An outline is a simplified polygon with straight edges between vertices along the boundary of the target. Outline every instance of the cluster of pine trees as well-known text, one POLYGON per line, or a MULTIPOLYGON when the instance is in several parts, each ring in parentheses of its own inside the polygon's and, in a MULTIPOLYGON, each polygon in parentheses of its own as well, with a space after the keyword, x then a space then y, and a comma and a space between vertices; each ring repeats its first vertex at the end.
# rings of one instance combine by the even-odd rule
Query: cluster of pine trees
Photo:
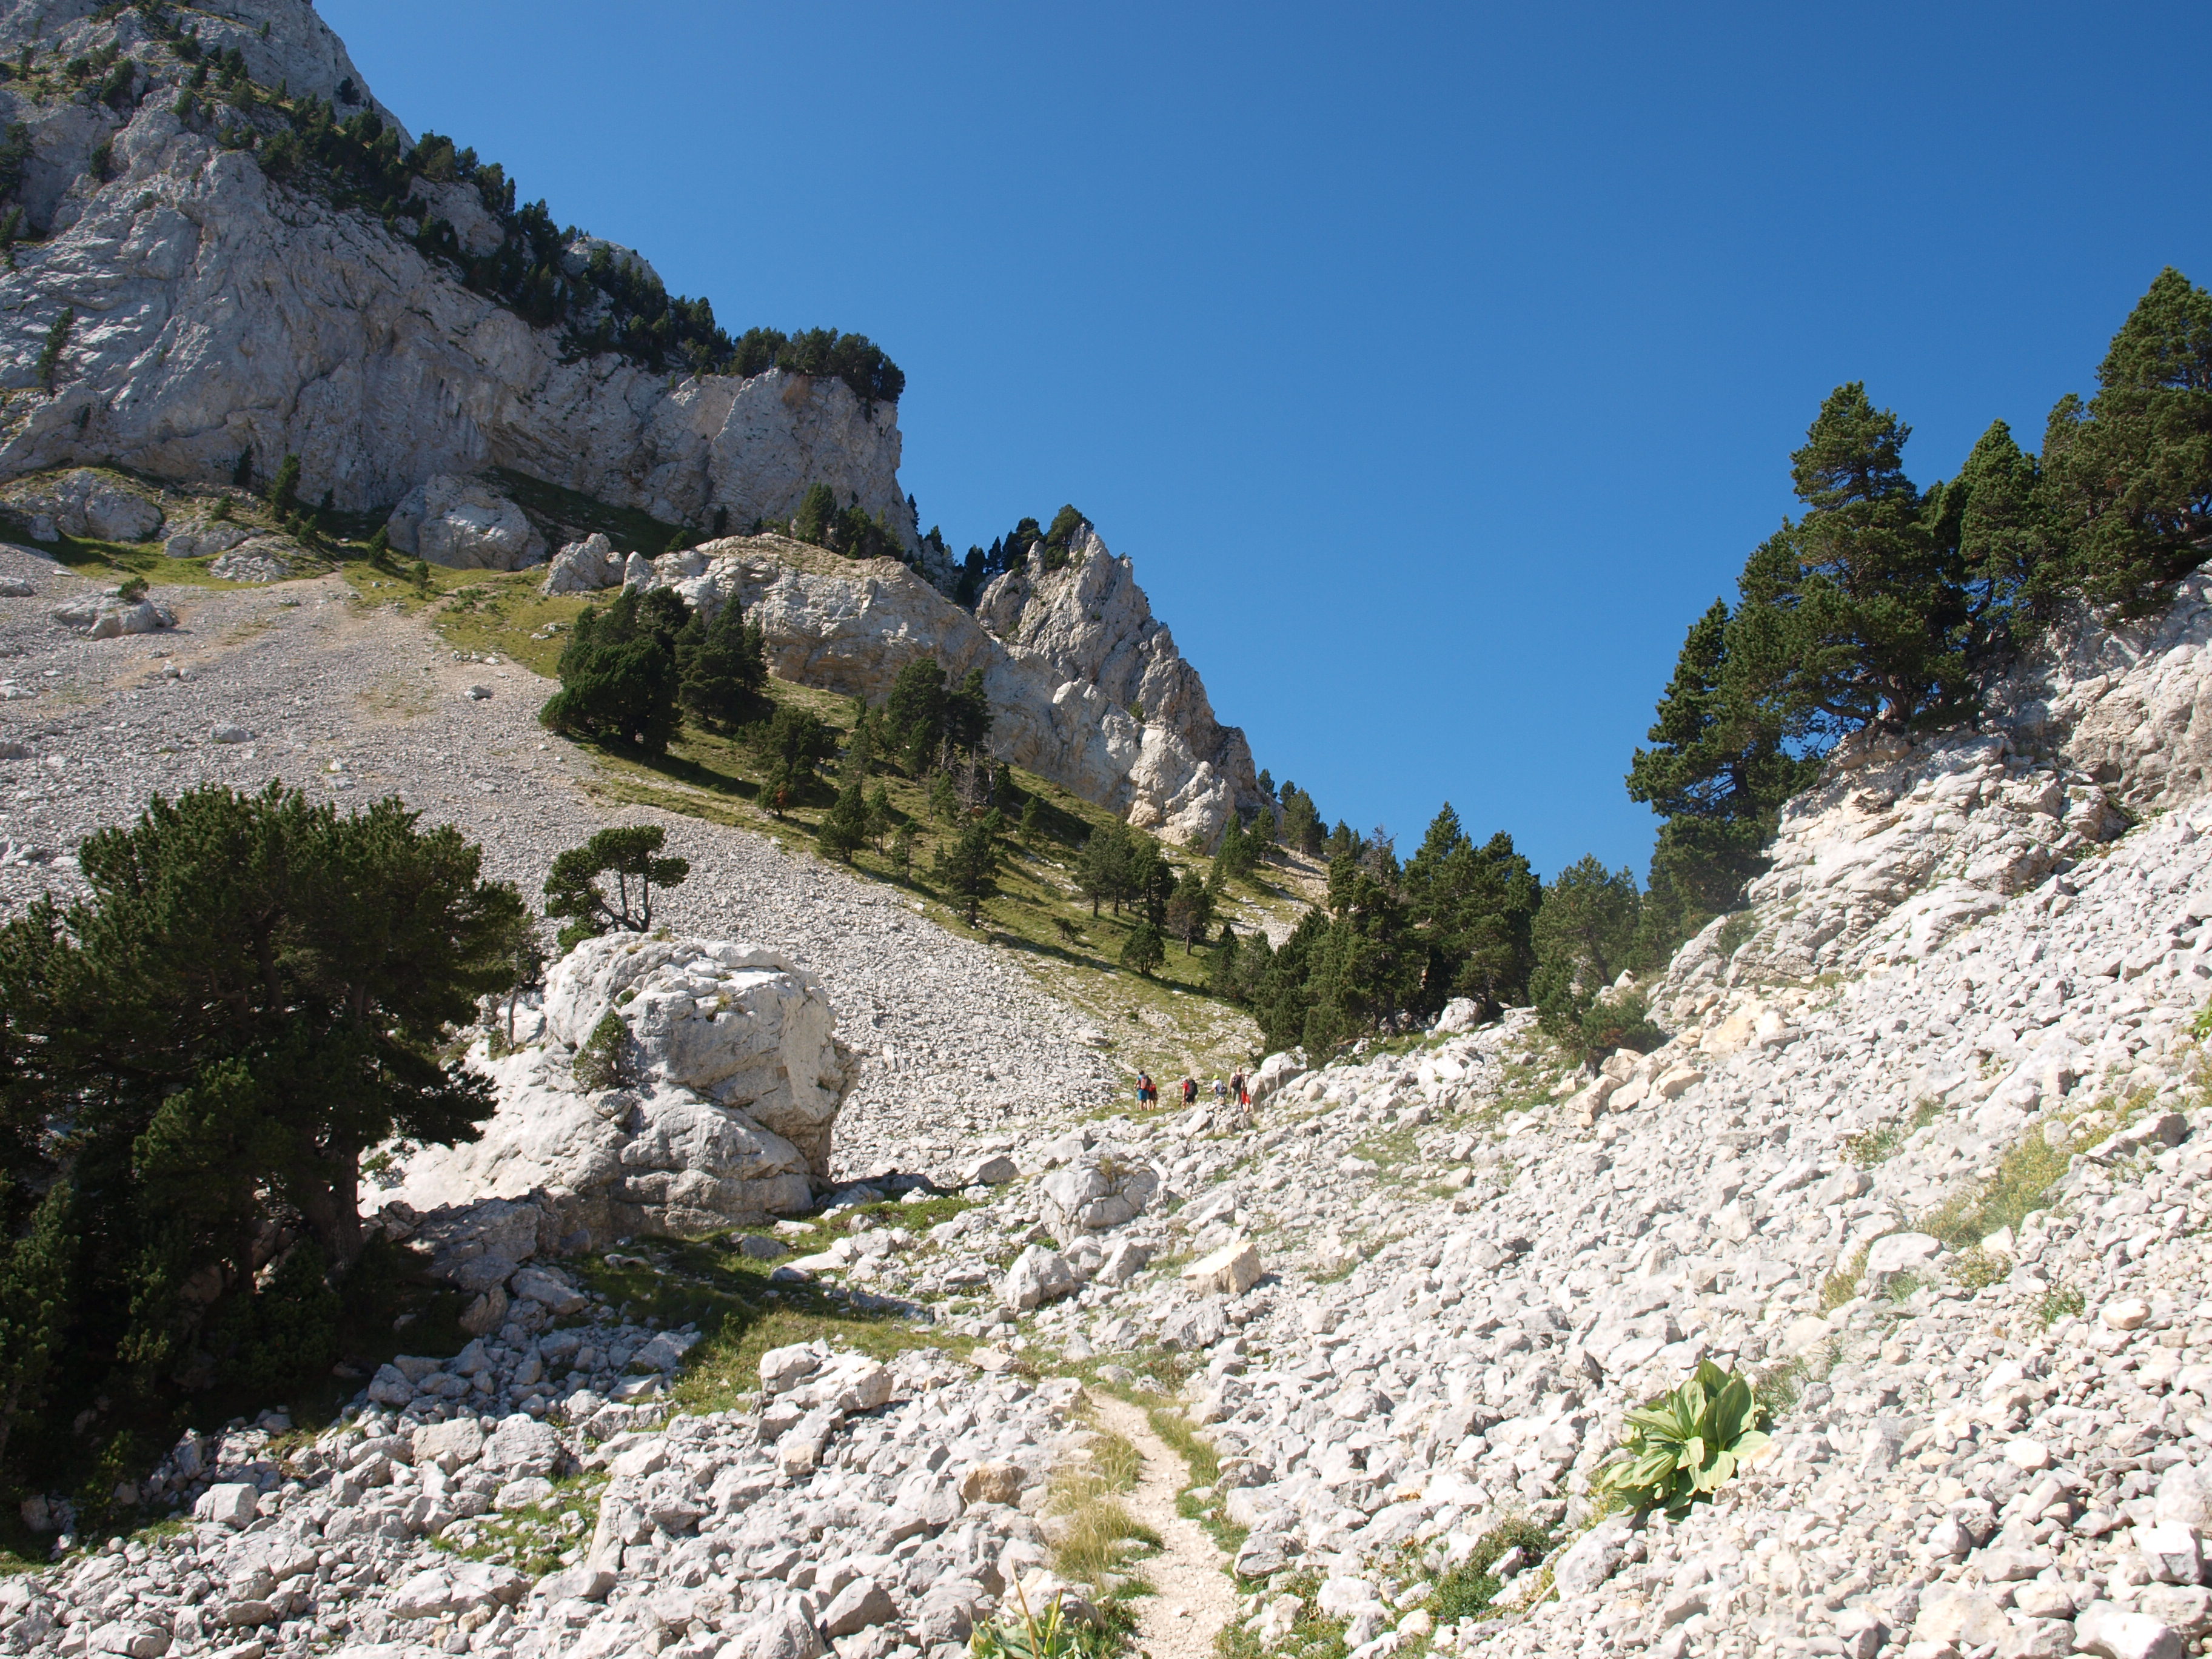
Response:
POLYGON ((699 616, 675 590, 625 588, 607 606, 589 605, 579 617, 556 667, 561 687, 544 706, 539 719, 549 729, 663 755, 687 715, 711 729, 728 731, 758 723, 771 714, 763 635, 757 623, 747 623, 733 593, 709 620, 699 616))
POLYGON ((950 684, 934 655, 923 655, 904 665, 881 708, 858 701, 836 799, 817 829, 817 842, 825 853, 848 861, 863 844, 883 853, 887 835, 893 869, 903 875, 913 860, 915 828, 894 810, 886 786, 872 781, 891 767, 917 781, 929 781, 929 812, 956 832, 940 848, 937 875, 973 925, 983 902, 994 895, 1005 822, 1001 805, 1012 796, 1006 768, 991 763, 986 749, 993 720, 981 670, 971 670, 957 686, 950 684))
POLYGON ((2122 618, 2156 611, 2212 552, 2212 296, 2170 268, 2159 274, 2112 342, 2088 399, 2068 393, 2050 413, 2040 455, 2024 452, 2002 421, 1989 427, 1954 478, 1922 489, 1903 470, 1908 427, 1854 382, 1826 399, 1791 466, 1802 511, 1752 551, 1739 578, 1736 604, 1719 599, 1692 626, 1647 740, 1634 754, 1627 788, 1662 819, 1649 876, 1646 957, 1664 951, 1737 902, 1787 799, 1808 784, 1836 741, 1865 729, 1905 735, 1972 725, 1989 685, 2070 605, 2122 618))

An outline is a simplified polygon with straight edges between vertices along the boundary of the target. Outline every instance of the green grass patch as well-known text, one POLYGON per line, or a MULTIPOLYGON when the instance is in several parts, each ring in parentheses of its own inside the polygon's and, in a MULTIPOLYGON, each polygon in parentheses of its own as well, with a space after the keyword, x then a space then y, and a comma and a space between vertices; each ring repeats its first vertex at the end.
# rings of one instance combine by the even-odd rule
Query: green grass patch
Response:
POLYGON ((597 1522, 600 1494, 609 1478, 605 1471, 587 1471, 554 1480, 554 1495, 545 1503, 503 1514, 495 1513, 453 1523, 433 1544, 442 1552, 468 1559, 492 1561, 531 1577, 539 1577, 562 1567, 566 1555, 587 1545, 597 1522))
POLYGON ((769 1349, 821 1338, 884 1360, 922 1346, 963 1355, 975 1346, 971 1339, 864 1306, 834 1286, 769 1281, 775 1267, 737 1253, 732 1234, 693 1241, 656 1240, 623 1254, 625 1266, 611 1266, 597 1255, 578 1264, 579 1277, 636 1320, 653 1318, 667 1327, 696 1323, 701 1334, 672 1393, 680 1408, 698 1413, 730 1409, 738 1396, 758 1390, 758 1358, 769 1349))
POLYGON ((1927 1097, 1917 1104, 1911 1116, 1844 1138, 1840 1146, 1845 1158, 1859 1169, 1871 1169, 1889 1159, 1911 1134, 1942 1116, 1943 1109, 1941 1101, 1927 1097))
POLYGON ((1820 1305, 1824 1312, 1830 1312, 1857 1297, 1863 1279, 1868 1256, 1868 1248, 1862 1246, 1850 1258, 1826 1277, 1821 1289, 1820 1305))
POLYGON ((2029 1212, 2045 1206, 2045 1194, 2066 1172, 2070 1162, 2070 1152, 2048 1145, 2039 1127, 2032 1130, 2001 1157, 1996 1172, 1988 1179, 1968 1188, 1922 1217, 1917 1228, 1958 1250, 1978 1245, 1982 1239, 2006 1227, 2016 1227, 2029 1212))
POLYGON ((1550 1551, 1554 1541, 1551 1532, 1533 1520, 1515 1517, 1484 1534, 1465 1560, 1443 1575, 1437 1581, 1426 1607, 1439 1626, 1480 1615, 1492 1604, 1504 1585, 1494 1570, 1510 1551, 1519 1549, 1522 1563, 1539 1564, 1550 1551))
POLYGON ((2086 1301, 2083 1292, 2076 1287, 2063 1285, 2055 1286, 2045 1293, 2038 1304, 2038 1315, 2043 1326, 2047 1328, 2063 1319, 2080 1316, 2085 1311, 2086 1301))

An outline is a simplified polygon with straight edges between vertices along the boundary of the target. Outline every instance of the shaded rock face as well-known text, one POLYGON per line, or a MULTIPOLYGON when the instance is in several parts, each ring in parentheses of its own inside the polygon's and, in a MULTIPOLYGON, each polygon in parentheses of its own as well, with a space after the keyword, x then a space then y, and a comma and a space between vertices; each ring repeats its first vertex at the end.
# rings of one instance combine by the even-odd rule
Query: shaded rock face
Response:
MULTIPOLYGON (((352 510, 387 506, 438 474, 465 475, 496 464, 672 521, 788 520, 811 484, 823 481, 920 546, 896 474, 901 439, 891 405, 865 409, 842 382, 784 374, 674 379, 606 356, 564 362, 560 330, 541 330, 477 293, 371 218, 269 180, 252 157, 189 129, 172 110, 186 68, 129 12, 100 21, 89 5, 52 0, 0 12, 0 53, 35 40, 43 62, 118 45, 143 67, 136 108, 33 102, 15 81, 0 87, 0 120, 25 124, 35 149, 21 196, 35 241, 20 245, 0 295, 16 323, 0 350, 0 384, 17 392, 19 415, 0 447, 0 477, 97 459, 179 482, 227 481, 245 453, 263 481, 289 453, 301 457, 303 494, 352 510), (64 307, 76 313, 52 395, 39 389, 40 347, 64 307), (109 143, 114 176, 103 185, 89 171, 94 149, 109 143)), ((343 46, 303 0, 234 0, 223 19, 193 14, 210 45, 240 46, 257 81, 336 99, 342 80, 368 97, 343 46)), ((488 231, 443 195, 470 234, 480 243, 488 231)))
POLYGON ((672 586, 710 617, 733 593, 763 629, 770 667, 778 677, 881 702, 902 669, 917 657, 933 654, 953 682, 980 668, 993 708, 992 751, 1174 841, 1204 847, 1216 840, 1233 810, 1255 811, 1261 803, 1248 743, 1240 729, 1218 724, 1198 672, 1178 656, 1170 635, 1153 619, 1127 558, 1115 559, 1087 526, 1064 569, 1009 574, 992 584, 972 617, 912 573, 887 561, 853 562, 780 538, 728 538, 630 566, 628 580, 644 586, 672 586))
POLYGON ((500 1107, 477 1142, 415 1153, 394 1195, 420 1211, 471 1206, 484 1199, 533 1199, 560 1236, 579 1231, 599 1241, 626 1232, 697 1233, 807 1208, 815 1176, 827 1177, 832 1130, 854 1067, 854 1056, 834 1036, 834 1015, 817 979, 772 952, 738 945, 617 934, 580 945, 549 977, 542 1046, 474 1063, 496 1082, 500 1107), (578 1082, 573 1056, 611 1011, 622 1024, 621 1086, 597 1090, 578 1082))

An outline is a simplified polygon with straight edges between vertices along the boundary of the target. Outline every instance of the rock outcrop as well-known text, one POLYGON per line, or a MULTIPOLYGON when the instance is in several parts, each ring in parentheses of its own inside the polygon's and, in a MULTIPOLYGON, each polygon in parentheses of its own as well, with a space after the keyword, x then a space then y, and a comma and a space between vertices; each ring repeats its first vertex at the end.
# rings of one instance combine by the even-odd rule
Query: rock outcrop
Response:
POLYGON ((473 1062, 495 1081, 501 1104, 478 1141, 415 1152, 392 1195, 416 1212, 465 1208, 486 1199, 530 1200, 543 1213, 533 1230, 598 1242, 631 1233, 699 1233, 807 1208, 816 1180, 827 1181, 833 1126, 854 1071, 854 1055, 834 1036, 834 1015, 817 980, 776 953, 739 945, 615 934, 580 944, 549 975, 544 1007, 516 1053, 473 1062), (579 1079, 580 1052, 589 1048, 611 1077, 579 1079))
MULTIPOLYGON (((80 0, 27 0, 0 16, 0 55, 33 46, 42 66, 116 47, 138 70, 111 105, 17 76, 0 85, 0 123, 22 123, 33 145, 21 194, 28 233, 0 278, 0 381, 13 395, 0 445, 0 477, 101 459, 172 481, 228 482, 242 459, 264 482, 287 453, 301 458, 303 495, 351 510, 386 507, 437 475, 466 475, 495 464, 673 522, 787 520, 811 484, 823 483, 888 524, 917 551, 912 510, 896 477, 901 440, 892 404, 864 405, 842 381, 771 371, 749 378, 659 373, 610 355, 574 356, 558 329, 534 327, 364 210, 336 207, 308 183, 277 184, 249 151, 222 145, 210 120, 181 118, 174 108, 191 68, 131 9, 110 16, 80 0), (65 311, 72 316, 51 368, 39 361, 65 311)), ((396 128, 307 0, 224 0, 190 14, 208 47, 240 51, 257 83, 332 100, 340 118, 372 110, 396 128)), ((477 252, 501 230, 466 186, 417 181, 416 195, 477 252)))
POLYGON ((854 562, 780 537, 725 538, 650 562, 633 558, 626 579, 642 586, 672 586, 710 616, 733 593, 763 631, 770 667, 780 678, 881 702, 902 668, 921 655, 934 655, 951 681, 981 669, 993 711, 992 752, 1125 815, 1131 823, 1188 845, 1210 846, 1235 811, 1255 811, 1262 802, 1243 731, 1218 724, 1201 681, 1151 613, 1127 557, 1115 558, 1086 525, 1061 570, 1009 573, 993 582, 973 616, 892 561, 854 562))
POLYGON ((545 544, 518 504, 476 481, 439 473, 408 492, 387 520, 391 545, 398 550, 447 568, 512 570, 544 561, 545 544))
POLYGON ((2185 580, 2171 606, 2154 619, 2106 625, 2079 611, 2059 623, 1990 696, 1983 731, 1917 739, 1861 735, 1839 746, 1818 782, 1785 805, 1767 872, 1749 884, 1741 912, 1717 920, 1676 956, 1659 991, 1663 1005, 1690 1001, 1675 1017, 1710 1009, 1717 987, 1795 981, 1915 959, 2119 836, 2137 818, 2201 799, 2212 770, 2212 578, 2185 580))

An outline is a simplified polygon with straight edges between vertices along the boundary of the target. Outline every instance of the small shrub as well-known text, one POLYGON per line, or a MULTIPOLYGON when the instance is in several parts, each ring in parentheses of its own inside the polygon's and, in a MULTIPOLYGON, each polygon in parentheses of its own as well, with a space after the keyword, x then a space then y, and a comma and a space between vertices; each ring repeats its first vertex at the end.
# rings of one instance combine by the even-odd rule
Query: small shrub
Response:
POLYGON ((1704 1360, 1689 1381, 1626 1415, 1624 1440, 1614 1461, 1601 1470, 1592 1486, 1638 1509, 1661 1507, 1675 1520, 1686 1516, 1695 1501, 1706 1500, 1734 1475, 1741 1461, 1768 1443, 1767 1413, 1755 1400, 1749 1382, 1704 1360))
POLYGON ((1821 1305, 1824 1311, 1831 1311, 1854 1298, 1858 1293, 1867 1261, 1867 1248, 1862 1247, 1850 1259, 1826 1278, 1822 1286, 1821 1305))
POLYGON ((1901 1304, 1908 1301, 1922 1286, 1922 1281, 1918 1275, 1907 1272, 1895 1274, 1889 1280, 1886 1293, 1892 1302, 1901 1304))
POLYGON ((1723 957, 1731 957, 1758 931, 1759 922, 1755 911, 1747 909, 1730 914, 1725 918, 1715 936, 1716 948, 1723 957))
POLYGON ((627 1041, 627 1030, 618 1015, 611 1008, 601 1018, 578 1051, 572 1070, 578 1082, 591 1089, 611 1089, 622 1080, 623 1052, 627 1041))
POLYGON ((1942 1102, 1931 1097, 1922 1099, 1910 1119, 1890 1123, 1844 1138, 1840 1146, 1846 1158, 1857 1168, 1871 1169, 1889 1159, 1911 1134, 1942 1115, 1942 1102))
POLYGON ((1996 1173, 1985 1182, 1962 1192, 1921 1218, 1917 1228, 1954 1249, 1967 1249, 1991 1233, 2006 1227, 2015 1227, 2033 1211, 2044 1206, 2044 1194, 2066 1172, 2070 1162, 2070 1152, 2048 1144, 2037 1127, 2002 1154, 1996 1173))
POLYGON ((1954 1276, 1960 1284, 1971 1290, 1978 1291, 2002 1280, 2012 1271, 2009 1258, 1987 1250, 1978 1244, 1960 1255, 1954 1271, 1954 1276))
POLYGON ((126 604, 135 604, 145 599, 149 591, 149 583, 142 577, 133 577, 122 583, 118 589, 117 597, 126 604))

